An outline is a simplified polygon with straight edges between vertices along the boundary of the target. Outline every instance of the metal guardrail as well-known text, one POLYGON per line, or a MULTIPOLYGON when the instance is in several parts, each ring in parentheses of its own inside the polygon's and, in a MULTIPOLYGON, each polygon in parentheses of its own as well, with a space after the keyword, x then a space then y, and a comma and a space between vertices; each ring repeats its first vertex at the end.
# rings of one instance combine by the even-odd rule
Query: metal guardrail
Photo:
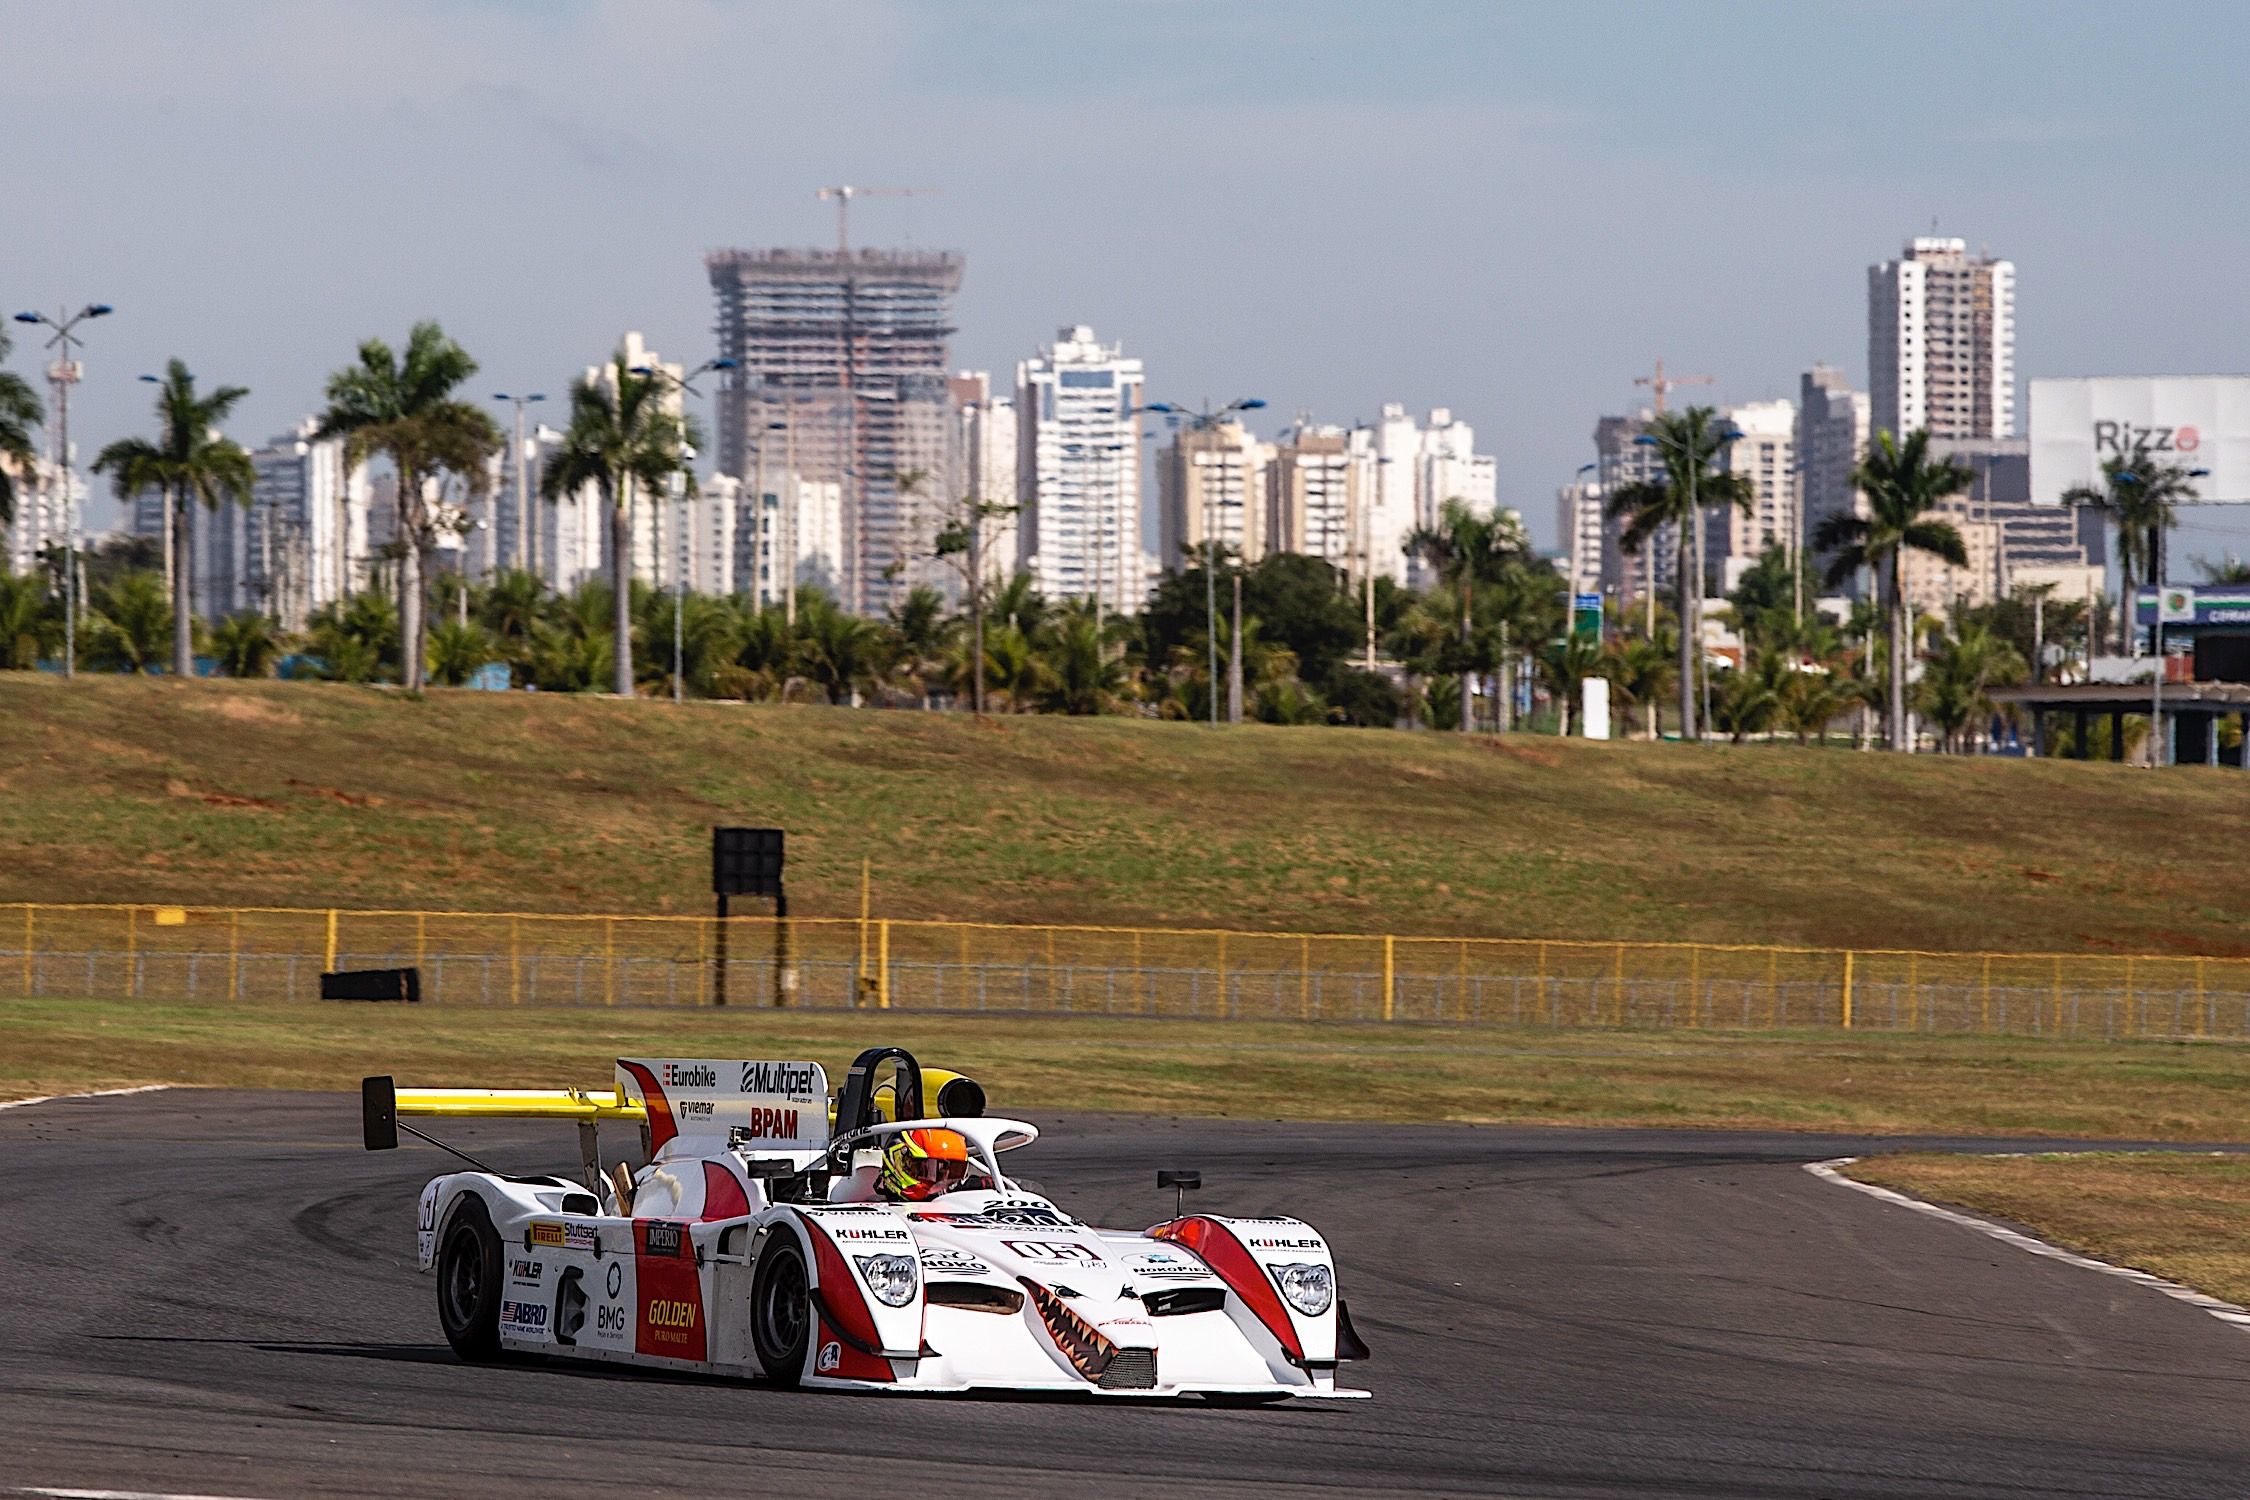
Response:
POLYGON ((1665 943, 1015 925, 875 918, 735 918, 17 903, 0 906, 0 996, 187 1001, 312 999, 324 969, 418 966, 426 1002, 448 1005, 767 1005, 1170 1016, 1233 1019, 1732 1029, 1835 1028, 1889 1032, 2077 1037, 2250 1038, 2250 959, 2190 956, 1924 952, 1665 943))

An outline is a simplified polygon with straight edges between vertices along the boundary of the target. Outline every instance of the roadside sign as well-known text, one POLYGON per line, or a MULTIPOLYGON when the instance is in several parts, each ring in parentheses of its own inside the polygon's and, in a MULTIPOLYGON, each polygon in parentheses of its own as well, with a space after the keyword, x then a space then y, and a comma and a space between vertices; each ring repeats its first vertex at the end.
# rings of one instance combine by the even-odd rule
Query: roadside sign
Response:
POLYGON ((1603 632, 1604 596, 1597 592, 1583 592, 1573 594, 1571 632, 1574 637, 1599 641, 1603 632))
POLYGON ((2158 590, 2158 616, 2160 623, 2194 623, 2196 616, 2196 593, 2194 587, 2182 585, 2168 585, 2158 590))

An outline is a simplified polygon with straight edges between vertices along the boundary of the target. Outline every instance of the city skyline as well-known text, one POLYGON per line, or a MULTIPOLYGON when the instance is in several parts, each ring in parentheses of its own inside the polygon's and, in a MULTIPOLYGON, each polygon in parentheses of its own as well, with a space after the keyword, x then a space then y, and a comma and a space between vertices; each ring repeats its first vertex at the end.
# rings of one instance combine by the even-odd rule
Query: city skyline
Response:
MULTIPOLYGON (((81 454, 147 424, 140 374, 176 353, 207 378, 250 385, 235 434, 249 442, 291 429, 358 341, 435 315, 480 358, 492 389, 557 386, 627 327, 688 358, 713 352, 703 253, 718 245, 827 243, 834 213, 813 191, 835 181, 934 184, 940 196, 855 206, 855 244, 962 250, 977 268, 961 290, 955 366, 1006 371, 1063 323, 1090 322, 1146 359, 1152 400, 1263 396, 1269 440, 1299 411, 1347 425, 1392 402, 1460 411, 1498 459, 1499 497, 1554 546, 1550 496, 1585 457, 1590 421, 1636 405, 1631 381, 1658 357, 1721 377, 1700 399, 1731 405, 1794 395, 1801 372, 1824 360, 1865 390, 1864 269, 1935 226, 2023 267, 2018 375, 2234 370, 2250 340, 2250 308, 2211 294, 2250 239, 2239 165, 2225 150, 2225 63, 2250 22, 2227 7, 2180 5, 2136 13, 2132 50, 2096 10, 1996 4, 1944 15, 1949 45, 1899 79, 1882 58, 1937 7, 1582 7, 1555 13, 1431 5, 1406 22, 1338 6, 1136 7, 1123 14, 883 5, 809 16, 771 7, 653 6, 635 16, 496 3, 475 7, 244 6, 190 18, 156 6, 2 7, 27 56, 99 56, 74 76, 25 74, 1 107, 25 139, 22 226, 0 260, 0 294, 32 308, 97 297, 119 308, 90 344, 73 414, 81 454), (1104 159, 1103 192, 1061 217, 1045 201, 1090 164, 1087 144, 1010 128, 1075 97, 1110 109, 1137 146, 1104 159), (714 132, 699 102, 749 50, 768 58, 764 135, 714 132), (1290 227, 1308 172, 1358 207, 1311 241, 1290 227), (1767 63, 1742 101, 1700 99, 1697 74, 1742 80, 1727 33, 1752 32, 1767 63), (605 120, 596 81, 635 68, 660 106, 605 120), (2165 223, 2120 224, 2102 214, 2122 173, 2145 201, 2185 206, 2165 223), (821 104, 839 55, 866 85, 843 116, 821 104), (216 181, 243 184, 227 214, 179 211, 216 181), (1621 173, 1633 183, 1635 232, 1608 235, 1621 173), (1197 173, 1181 153, 1212 144, 1243 171, 1197 173), (346 80, 291 64, 342 50, 359 60, 346 80), (1742 205, 1779 194, 1794 212, 1744 221, 1742 205)), ((2200 516, 2183 533, 2180 555, 2214 548, 2200 516)), ((36 375, 37 343, 22 339, 12 368, 36 375)), ((97 485, 92 520, 117 513, 97 485)))

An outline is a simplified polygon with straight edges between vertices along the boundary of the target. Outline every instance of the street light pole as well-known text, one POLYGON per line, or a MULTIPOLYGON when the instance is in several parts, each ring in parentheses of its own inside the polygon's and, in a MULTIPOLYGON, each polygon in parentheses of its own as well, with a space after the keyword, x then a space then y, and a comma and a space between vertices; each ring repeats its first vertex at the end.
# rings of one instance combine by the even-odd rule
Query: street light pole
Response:
MULTIPOLYGON (((1216 647, 1216 604, 1215 571, 1219 548, 1214 534, 1216 511, 1206 486, 1205 490, 1204 510, 1209 702, 1209 723, 1214 729, 1217 724, 1218 673, 1216 647)), ((1168 402, 1146 403, 1140 410, 1164 414, 1175 419, 1184 419, 1189 432, 1208 431, 1223 419, 1239 412, 1263 408, 1267 404, 1262 398, 1240 398, 1220 408, 1196 410, 1168 402)), ((1238 629, 1233 644, 1231 676, 1238 682, 1240 671, 1240 642, 1238 629)), ((1229 722, 1239 722, 1239 686, 1235 688, 1229 722)), ((1187 478, 1184 465, 1178 482, 1184 484, 1187 478)), ((1238 573, 1236 585, 1238 601, 1240 583, 1238 573)), ((1239 604, 1235 615, 1239 627, 1239 604)), ((1179 446, 1175 435, 1175 453, 1179 446)))
MULTIPOLYGON (((679 508, 675 536, 674 593, 675 597, 672 696, 675 705, 684 702, 684 604, 685 582, 690 551, 687 539, 687 487, 683 482, 679 495, 679 508)), ((647 378, 660 378, 671 381, 684 394, 701 396, 691 382, 707 372, 739 369, 739 361, 729 358, 708 359, 684 376, 674 376, 662 365, 631 366, 630 373, 647 378)), ((684 462, 692 462, 696 455, 693 449, 682 446, 681 455, 684 462)), ((661 531, 659 511, 657 531, 661 531)))
POLYGON ((54 317, 27 311, 14 315, 17 322, 43 326, 53 331, 46 345, 58 353, 48 371, 56 411, 55 458, 50 475, 60 483, 60 507, 64 536, 65 634, 64 677, 75 677, 76 623, 81 602, 77 582, 76 530, 77 522, 74 476, 68 431, 68 401, 70 387, 79 381, 83 373, 72 351, 83 342, 73 332, 82 321, 109 315, 113 310, 109 304, 91 303, 74 315, 65 310, 54 317))
MULTIPOLYGON (((2148 568, 2153 588, 2152 657, 2152 711, 2150 723, 2150 767, 2154 769, 2161 767, 2167 759, 2162 708, 2165 669, 2164 638, 2164 608, 2162 574, 2163 525, 2152 526, 2153 535, 2148 568)), ((2116 481, 2141 486, 2144 477, 2131 471, 2119 470, 2115 476, 2116 481)), ((2185 478, 2208 477, 2209 469, 2198 468, 2186 471, 2185 478)))
POLYGON ((506 393, 496 393, 493 399, 512 402, 514 409, 514 479, 517 510, 517 564, 536 575, 538 570, 536 550, 536 529, 530 518, 527 471, 525 413, 527 404, 541 402, 547 399, 542 392, 513 397, 506 393))

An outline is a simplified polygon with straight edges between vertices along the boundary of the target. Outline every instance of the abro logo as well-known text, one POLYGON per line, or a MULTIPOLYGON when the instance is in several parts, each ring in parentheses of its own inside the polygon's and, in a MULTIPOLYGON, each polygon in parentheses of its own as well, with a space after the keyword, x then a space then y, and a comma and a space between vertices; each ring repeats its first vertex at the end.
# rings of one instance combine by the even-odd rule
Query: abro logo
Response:
POLYGON ((2120 455, 2175 452, 2184 454, 2197 452, 2200 445, 2200 431, 2192 426, 2142 426, 2126 422, 2098 420, 2093 423, 2093 446, 2097 452, 2105 451, 2120 455))

